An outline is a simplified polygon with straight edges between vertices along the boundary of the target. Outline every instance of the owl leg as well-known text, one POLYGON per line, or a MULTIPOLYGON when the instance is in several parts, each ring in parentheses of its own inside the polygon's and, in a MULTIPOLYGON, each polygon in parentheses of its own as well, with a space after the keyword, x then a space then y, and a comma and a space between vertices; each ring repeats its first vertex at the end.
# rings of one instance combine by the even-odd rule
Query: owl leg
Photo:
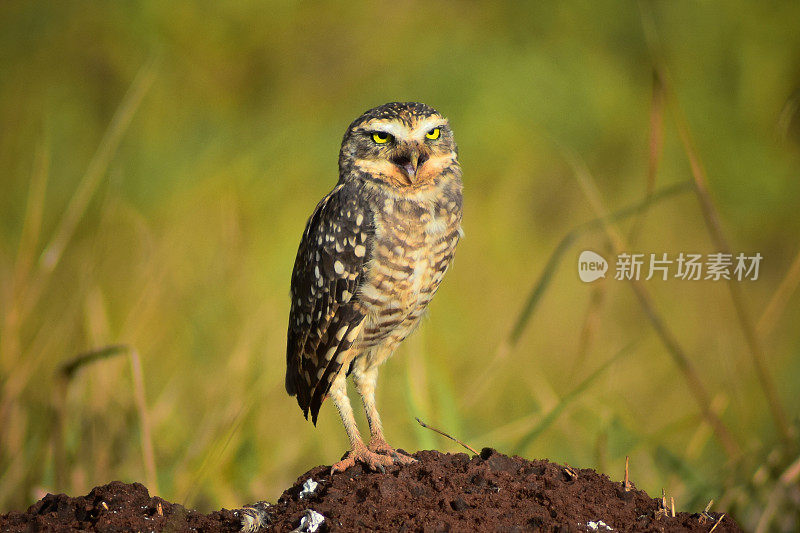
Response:
POLYGON ((367 370, 357 370, 353 372, 355 386, 361 397, 363 402, 370 431, 371 436, 368 447, 369 450, 378 454, 391 457, 395 464, 406 464, 414 462, 416 460, 408 456, 399 454, 387 443, 383 434, 382 424, 377 409, 375 399, 375 388, 377 379, 378 367, 374 366, 367 370))
POLYGON ((342 460, 334 464, 331 469, 331 473, 341 472, 352 466, 357 462, 361 462, 373 470, 383 471, 385 465, 393 464, 392 459, 369 450, 365 445, 360 435, 349 399, 347 395, 345 374, 343 371, 333 382, 329 393, 331 398, 338 410, 351 444, 351 449, 342 460))

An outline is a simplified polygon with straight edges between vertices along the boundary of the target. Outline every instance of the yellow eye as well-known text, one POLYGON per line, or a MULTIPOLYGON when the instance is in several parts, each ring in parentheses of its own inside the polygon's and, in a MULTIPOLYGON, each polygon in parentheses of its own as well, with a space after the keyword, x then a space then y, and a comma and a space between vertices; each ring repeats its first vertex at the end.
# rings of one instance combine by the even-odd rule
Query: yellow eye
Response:
POLYGON ((431 130, 426 133, 426 138, 433 140, 438 139, 440 135, 440 127, 439 129, 438 127, 431 130))
POLYGON ((391 136, 390 134, 383 132, 377 132, 373 133, 372 137, 375 143, 379 144, 383 144, 388 142, 391 136))

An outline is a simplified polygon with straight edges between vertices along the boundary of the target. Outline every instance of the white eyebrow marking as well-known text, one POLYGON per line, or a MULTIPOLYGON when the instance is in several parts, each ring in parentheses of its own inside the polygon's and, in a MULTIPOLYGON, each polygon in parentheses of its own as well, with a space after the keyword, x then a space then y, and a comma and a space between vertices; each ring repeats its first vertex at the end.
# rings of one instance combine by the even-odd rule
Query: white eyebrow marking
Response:
POLYGON ((413 130, 404 124, 398 122, 388 121, 381 119, 373 120, 358 127, 359 130, 386 132, 390 134, 399 141, 406 141, 414 139, 424 139, 425 133, 437 127, 441 127, 447 125, 447 120, 441 117, 430 117, 418 123, 413 130))
POLYGON ((433 118, 429 118, 419 123, 419 124, 411 133, 412 136, 419 137, 424 136, 424 134, 433 129, 437 127, 441 127, 447 125, 447 120, 438 116, 433 118))
POLYGON ((409 128, 403 124, 395 122, 389 122, 382 120, 373 120, 359 127, 367 131, 376 131, 388 133, 399 140, 405 140, 409 138, 411 132, 409 128))

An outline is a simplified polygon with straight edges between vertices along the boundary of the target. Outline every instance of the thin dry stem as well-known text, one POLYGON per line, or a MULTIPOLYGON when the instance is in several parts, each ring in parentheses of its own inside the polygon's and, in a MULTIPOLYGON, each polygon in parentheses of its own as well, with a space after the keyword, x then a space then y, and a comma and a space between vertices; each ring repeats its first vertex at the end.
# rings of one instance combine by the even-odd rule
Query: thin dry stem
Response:
POLYGON ((726 515, 723 513, 719 518, 714 525, 709 531, 709 533, 713 532, 719 525, 722 521, 723 519, 726 515))
POLYGON ((13 284, 14 288, 12 292, 15 297, 20 298, 23 292, 22 288, 27 280, 34 262, 37 247, 39 243, 43 218, 45 194, 49 172, 50 161, 47 147, 47 143, 41 143, 37 148, 34 163, 34 169, 32 173, 23 225, 14 270, 13 284))
MULTIPOLYGON (((692 141, 688 124, 670 80, 669 72, 662 54, 657 30, 648 5, 640 3, 642 10, 642 20, 647 43, 651 53, 656 73, 664 89, 665 97, 691 169, 691 174, 695 184, 695 190, 710 237, 719 252, 728 254, 731 249, 724 234, 718 213, 709 192, 707 174, 692 141)), ((784 443, 791 443, 792 435, 786 414, 766 365, 766 357, 759 338, 746 306, 740 286, 736 280, 730 279, 727 284, 732 298, 737 317, 743 332, 753 366, 779 434, 784 443)))
POLYGON ((58 264, 66 247, 73 235, 103 177, 134 115, 155 77, 155 63, 152 61, 141 68, 115 113, 88 167, 72 197, 65 212, 57 225, 53 236, 41 255, 38 269, 31 282, 28 295, 20 312, 22 321, 38 302, 52 273, 58 264))
POLYGON ((771 524, 774 516, 779 508, 781 499, 786 497, 786 489, 795 485, 800 477, 800 456, 778 477, 779 481, 772 489, 755 528, 755 533, 764 533, 769 530, 771 524))
POLYGON ((631 489, 629 481, 629 456, 626 456, 625 463, 624 487, 625 492, 632 490, 631 489))
POLYGON ((800 457, 798 457, 782 474, 780 477, 780 482, 787 486, 797 482, 800 477, 800 457))
MULTIPOLYGON (((636 279, 631 279, 629 282, 641 306, 685 380, 698 405, 704 419, 710 424, 730 458, 740 455, 741 449, 731 433, 722 421, 710 408, 710 396, 696 369, 688 356, 657 310, 651 296, 643 283, 636 279)), ((627 248, 623 238, 609 220, 594 179, 582 160, 571 149, 561 146, 564 156, 570 164, 577 180, 593 209, 603 222, 603 228, 611 243, 615 256, 627 248)))
POLYGON ((700 514, 698 521, 702 524, 708 521, 713 521, 713 517, 708 513, 714 502, 712 498, 700 514))
POLYGON ((783 140, 787 139, 794 118, 800 108, 800 89, 796 89, 787 99, 779 115, 779 118, 776 125, 778 136, 783 140))
MULTIPOLYGON (((736 280, 730 279, 727 283, 738 319, 742 328, 757 378, 765 396, 775 424, 783 441, 789 443, 792 439, 791 432, 787 417, 766 364, 766 355, 747 308, 740 286, 736 280)), ((711 238, 718 250, 723 253, 730 254, 731 249, 723 232, 719 217, 708 190, 706 172, 691 141, 687 125, 674 95, 668 93, 671 97, 673 112, 678 129, 696 184, 696 191, 711 238)))
POLYGON ((592 342, 599 327, 601 319, 601 311, 607 287, 606 283, 601 283, 592 287, 589 302, 584 316, 583 323, 579 337, 577 354, 573 363, 573 370, 572 375, 577 375, 579 370, 583 367, 587 355, 592 342))
POLYGON ((536 308, 540 299, 546 290, 562 258, 578 238, 585 233, 601 228, 609 219, 616 220, 626 219, 668 198, 688 191, 693 186, 691 180, 662 188, 643 201, 619 210, 608 216, 588 221, 570 230, 561 240, 550 256, 541 274, 508 335, 500 342, 490 363, 486 366, 487 370, 470 386, 465 389, 469 391, 462 399, 462 403, 466 408, 476 404, 490 389, 491 383, 520 339, 536 308))
POLYGON ((158 492, 157 477, 151 428, 147 406, 143 374, 140 357, 137 350, 126 345, 112 345, 83 353, 68 361, 59 368, 57 383, 53 398, 53 438, 55 454, 57 486, 66 480, 65 453, 63 446, 63 430, 65 423, 65 409, 67 386, 78 371, 85 366, 126 352, 130 358, 133 390, 141 427, 141 440, 146 482, 154 494, 158 492))
POLYGON ((145 469, 145 476, 152 493, 158 494, 157 476, 149 415, 146 403, 143 374, 140 358, 137 349, 131 349, 129 352, 133 379, 134 393, 141 426, 141 438, 143 458, 145 469))
MULTIPOLYGON (((233 440, 234 436, 239 432, 245 420, 245 414, 251 412, 256 401, 257 396, 256 392, 264 389, 254 385, 245 403, 241 404, 230 416, 230 423, 221 425, 229 427, 227 433, 222 435, 207 447, 211 449, 206 454, 200 466, 197 470, 189 487, 180 501, 184 507, 190 507, 199 490, 203 481, 211 469, 218 463, 233 440)), ((269 374, 263 374, 265 379, 269 374)))
POLYGON ((65 442, 64 436, 65 432, 67 411, 66 407, 68 386, 78 371, 85 366, 97 361, 107 359, 126 352, 129 348, 124 345, 113 345, 82 353, 62 364, 58 370, 51 396, 52 407, 51 424, 51 433, 50 437, 54 456, 54 467, 55 485, 58 490, 67 490, 67 466, 65 442))
POLYGON ((767 305, 758 322, 756 328, 757 334, 762 338, 770 334, 777 322, 779 318, 783 313, 791 297, 794 293, 800 283, 800 250, 799 250, 786 274, 767 305))
POLYGON ((416 421, 423 427, 431 430, 459 444, 470 451, 479 456, 479 452, 472 447, 460 440, 438 429, 428 425, 422 421, 417 417, 415 417, 416 421))
MULTIPOLYGON (((648 171, 645 192, 645 198, 651 198, 656 185, 658 170, 663 150, 664 138, 663 116, 664 112, 664 87, 656 72, 653 72, 653 90, 650 110, 649 127, 648 158, 648 171)), ((641 212, 634 221, 629 236, 629 243, 634 244, 643 225, 646 212, 641 212)))
MULTIPOLYGON (((5 376, 0 397, 0 427, 9 427, 7 418, 10 406, 24 387, 26 380, 18 378, 17 370, 23 357, 21 349, 20 330, 23 324, 20 309, 26 289, 40 236, 44 207, 45 192, 49 171, 48 142, 42 142, 37 148, 35 155, 22 231, 10 286, 6 298, 0 302, 0 312, 3 316, 0 326, 0 375, 5 376)), ((0 448, 8 446, 11 432, 6 430, 0 437, 0 448)))

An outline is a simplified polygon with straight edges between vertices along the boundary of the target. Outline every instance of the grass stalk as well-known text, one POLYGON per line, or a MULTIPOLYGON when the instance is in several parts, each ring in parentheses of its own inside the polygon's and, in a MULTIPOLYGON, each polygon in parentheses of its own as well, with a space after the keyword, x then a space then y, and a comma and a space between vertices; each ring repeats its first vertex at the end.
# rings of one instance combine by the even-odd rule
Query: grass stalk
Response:
MULTIPOLYGON (((37 148, 34 161, 34 167, 31 178, 23 224, 14 269, 13 283, 15 288, 22 288, 31 271, 40 237, 44 211, 44 202, 50 164, 48 142, 41 142, 37 148)), ((18 296, 21 292, 14 291, 18 296)))
MULTIPOLYGON (((653 77, 653 86, 649 120, 648 163, 648 170, 645 191, 645 198, 649 198, 653 193, 655 189, 660 162, 663 151, 664 139, 664 87, 655 71, 653 77)), ((632 245, 636 240, 643 225, 646 211, 642 211, 635 219, 630 230, 628 242, 632 245)))
POLYGON ((762 338, 770 334, 777 322, 779 318, 783 313, 791 297, 794 293, 800 283, 800 250, 799 250, 783 279, 774 293, 761 316, 756 326, 756 332, 762 338))
POLYGON ((29 290, 20 313, 20 322, 35 307, 53 272, 60 261, 65 250, 108 168, 135 113, 155 78, 155 62, 151 61, 140 69, 112 118, 94 155, 91 160, 74 193, 51 238, 40 257, 37 270, 31 282, 29 290))
POLYGON ((112 345, 79 354, 65 363, 61 365, 57 373, 51 397, 52 406, 51 433, 51 439, 54 458, 54 474, 56 490, 68 490, 67 455, 65 444, 65 437, 66 419, 68 412, 66 408, 68 387, 79 370, 88 365, 125 353, 129 349, 124 345, 112 345))
MULTIPOLYGON (((648 4, 640 3, 646 40, 651 53, 655 71, 664 89, 667 105, 677 129, 683 149, 689 163, 695 191, 708 232, 717 251, 727 254, 731 253, 731 248, 724 233, 718 212, 709 193, 707 174, 697 151, 692 141, 687 121, 673 88, 665 61, 663 57, 656 27, 648 4)), ((750 316, 739 284, 731 278, 727 283, 736 313, 756 375, 781 440, 786 444, 792 442, 792 432, 785 412, 766 364, 766 356, 752 320, 750 316)))
POLYGON ((68 361, 59 368, 52 397, 52 419, 51 440, 54 452, 55 474, 55 483, 57 488, 65 490, 67 481, 65 437, 67 392, 69 385, 79 370, 93 363, 126 353, 130 359, 134 396, 140 421, 140 434, 146 482, 152 493, 158 494, 157 475, 153 448, 151 427, 147 408, 142 367, 138 351, 126 345, 112 345, 82 353, 68 361))
MULTIPOLYGON (((711 408, 710 396, 699 376, 698 371, 658 311, 649 292, 643 283, 637 279, 631 279, 629 282, 646 316, 684 378, 704 418, 711 426, 730 458, 737 457, 742 453, 740 447, 727 427, 711 408)), ((600 198, 600 194, 593 177, 584 163, 574 152, 562 146, 564 157, 568 161, 581 188, 595 212, 599 215, 605 232, 612 245, 614 256, 628 248, 621 235, 613 225, 613 221, 603 215, 606 211, 600 198)))
POLYGON ((147 484, 150 489, 151 494, 158 494, 157 474, 153 447, 151 427, 146 401, 143 373, 140 358, 137 349, 130 349, 128 352, 130 359, 133 382, 133 387, 135 399, 141 427, 140 435, 145 473, 147 484))
MULTIPOLYGON (((789 422, 766 364, 766 355, 746 305, 740 284, 731 278, 727 283, 735 309, 759 383, 765 396, 780 437, 786 443, 791 442, 792 436, 789 422)), ((706 172, 693 146, 685 120, 673 96, 673 111, 683 145, 692 170, 692 175, 695 181, 695 191, 701 206, 705 221, 713 242, 719 251, 730 255, 731 249, 723 232, 719 217, 708 189, 706 172)))
POLYGON ((532 318, 544 293, 549 286, 565 254, 578 239, 586 234, 599 229, 606 223, 624 220, 674 196, 687 192, 691 189, 691 182, 682 182, 658 190, 648 197, 637 203, 619 210, 606 217, 595 218, 577 226, 570 231, 561 239, 549 258, 537 281, 531 290, 509 333, 498 346, 488 369, 471 387, 467 388, 469 395, 464 397, 462 403, 468 407, 477 403, 488 390, 492 379, 500 369, 503 363, 516 346, 532 318))
POLYGON ((471 452, 476 455, 480 454, 476 449, 462 441, 448 434, 443 431, 429 425, 425 423, 417 417, 415 417, 416 420, 422 427, 433 431, 455 442, 471 452))
POLYGON ((22 229, 7 299, 3 303, 4 313, 0 338, 0 367, 5 375, 9 375, 9 367, 19 360, 21 351, 19 335, 19 330, 22 322, 20 312, 20 303, 23 299, 34 261, 36 247, 39 242, 44 210, 44 200, 49 171, 48 142, 41 142, 37 148, 31 177, 22 229))
POLYGON ((555 422, 563 411, 604 373, 611 365, 632 352, 635 342, 632 342, 621 349, 596 369, 573 389, 560 399, 557 405, 546 414, 535 427, 522 437, 514 447, 514 453, 521 454, 546 430, 555 422))
POLYGON ((576 374, 583 366, 593 340, 599 327, 601 316, 601 310, 605 297, 607 286, 605 283, 592 286, 589 300, 578 339, 578 345, 575 359, 572 365, 573 370, 572 373, 576 374))

